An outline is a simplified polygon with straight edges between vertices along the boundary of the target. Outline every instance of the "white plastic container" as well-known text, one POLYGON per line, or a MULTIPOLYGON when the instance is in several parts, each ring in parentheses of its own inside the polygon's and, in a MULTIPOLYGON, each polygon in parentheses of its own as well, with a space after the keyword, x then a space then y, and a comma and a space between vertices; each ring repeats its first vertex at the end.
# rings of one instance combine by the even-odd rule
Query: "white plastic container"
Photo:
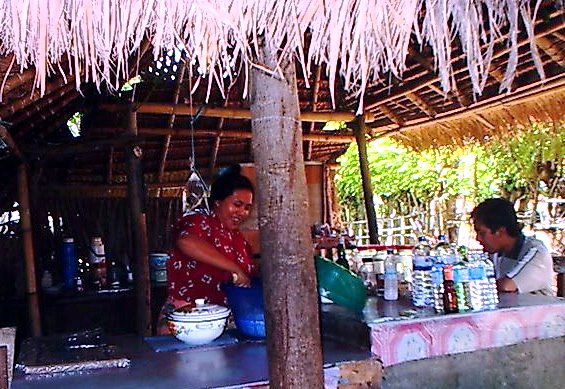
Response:
POLYGON ((398 283, 397 260, 396 255, 389 253, 385 261, 384 286, 384 299, 389 301, 398 299, 398 283))

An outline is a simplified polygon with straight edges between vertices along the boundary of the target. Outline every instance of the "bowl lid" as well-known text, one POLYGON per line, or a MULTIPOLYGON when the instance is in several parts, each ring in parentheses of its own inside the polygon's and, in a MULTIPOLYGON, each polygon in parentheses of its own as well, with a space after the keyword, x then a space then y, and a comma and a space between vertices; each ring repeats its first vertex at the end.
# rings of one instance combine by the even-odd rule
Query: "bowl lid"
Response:
POLYGON ((187 322, 198 322, 222 319, 226 318, 230 312, 229 308, 219 305, 206 303, 204 299, 195 299, 195 306, 189 305, 176 309, 167 316, 171 320, 187 322))

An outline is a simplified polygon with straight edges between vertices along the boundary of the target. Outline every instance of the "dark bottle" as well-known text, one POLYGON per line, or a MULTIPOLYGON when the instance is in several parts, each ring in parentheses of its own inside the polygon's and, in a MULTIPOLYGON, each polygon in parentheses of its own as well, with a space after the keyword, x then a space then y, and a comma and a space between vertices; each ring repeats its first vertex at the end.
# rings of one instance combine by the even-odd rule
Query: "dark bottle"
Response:
POLYGON ((347 258, 345 247, 345 240, 343 236, 340 236, 338 241, 337 248, 337 258, 336 263, 349 270, 349 264, 347 258))
POLYGON ((444 288, 443 297, 444 313, 457 313, 458 309, 457 296, 454 281, 453 265, 447 265, 443 267, 444 288))

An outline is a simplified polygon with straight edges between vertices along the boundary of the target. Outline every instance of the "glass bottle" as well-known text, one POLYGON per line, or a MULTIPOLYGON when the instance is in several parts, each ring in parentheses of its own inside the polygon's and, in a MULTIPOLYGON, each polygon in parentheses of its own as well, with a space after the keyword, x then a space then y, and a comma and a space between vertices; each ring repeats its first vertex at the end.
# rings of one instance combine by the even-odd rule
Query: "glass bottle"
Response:
POLYGON ((349 270, 350 269, 345 248, 345 238, 341 235, 338 240, 337 249, 337 258, 336 263, 349 270))
POLYGON ((457 298, 454 281, 453 266, 451 265, 446 265, 443 269, 444 286, 443 299, 443 307, 445 313, 458 313, 458 307, 457 298))

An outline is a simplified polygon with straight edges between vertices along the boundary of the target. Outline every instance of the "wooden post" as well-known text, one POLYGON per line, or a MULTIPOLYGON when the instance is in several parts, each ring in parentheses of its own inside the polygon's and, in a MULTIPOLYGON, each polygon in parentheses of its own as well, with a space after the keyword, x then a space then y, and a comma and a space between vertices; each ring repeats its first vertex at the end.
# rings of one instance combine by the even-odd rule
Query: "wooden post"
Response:
MULTIPOLYGON (((128 196, 130 204, 135 268, 134 274, 137 314, 137 331, 139 335, 148 336, 152 334, 151 313, 151 292, 149 274, 147 229, 145 209, 145 189, 143 183, 143 174, 141 162, 142 154, 142 150, 140 146, 134 144, 127 146, 126 150, 128 171, 128 196)), ((137 135, 137 123, 136 112, 130 110, 128 118, 128 133, 133 136, 137 135)))
MULTIPOLYGON (((305 388, 314 389, 323 387, 323 373, 318 300, 312 241, 307 219, 308 211, 308 198, 302 146, 302 138, 294 62, 283 61, 280 65, 281 71, 269 74, 255 67, 251 74, 250 96, 253 136, 252 141, 257 177, 259 226, 261 231, 261 255, 269 260, 262 263, 266 317, 267 339, 270 384, 270 388, 305 388)), ((277 69, 278 63, 275 50, 267 47, 268 42, 262 41, 258 50, 258 64, 271 69, 277 69)))
POLYGON ((355 134, 359 157, 365 206, 367 217, 370 244, 379 244, 377 221, 373 198, 373 193, 367 155, 366 127, 363 115, 357 116, 355 130, 355 134))
POLYGON ((29 194, 28 185, 27 168, 25 164, 21 163, 18 169, 18 187, 20 210, 19 208, 22 231, 22 235, 25 265, 26 275, 26 285, 28 312, 31 323, 31 332, 33 336, 41 336, 41 323, 37 292, 37 285, 35 267, 35 261, 31 223, 29 194))
POLYGON ((8 376, 8 351, 7 346, 0 346, 0 389, 9 389, 10 384, 8 376))

